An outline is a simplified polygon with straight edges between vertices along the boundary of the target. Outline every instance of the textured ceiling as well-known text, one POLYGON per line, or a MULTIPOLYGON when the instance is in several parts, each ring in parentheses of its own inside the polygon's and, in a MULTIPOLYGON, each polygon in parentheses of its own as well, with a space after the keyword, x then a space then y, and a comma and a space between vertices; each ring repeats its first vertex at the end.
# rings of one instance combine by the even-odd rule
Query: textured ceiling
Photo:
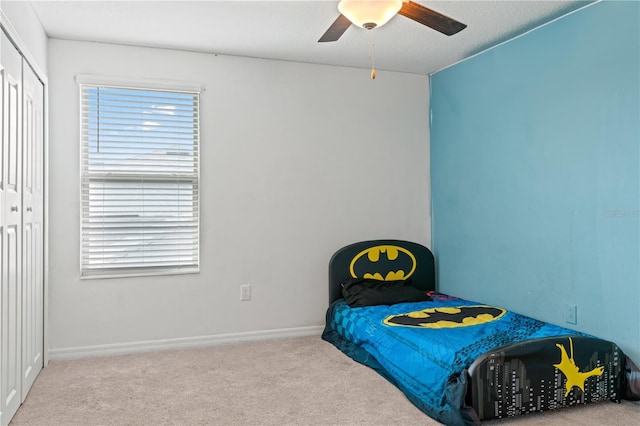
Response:
POLYGON ((376 69, 427 75, 590 3, 590 1, 523 1, 417 1, 421 4, 465 23, 468 27, 456 35, 448 37, 399 15, 383 27, 368 31, 352 25, 338 41, 330 43, 317 43, 318 39, 338 16, 337 1, 114 1, 32 1, 30 1, 47 34, 54 38, 157 47, 223 54, 364 68, 371 68, 369 49, 372 41, 376 69))

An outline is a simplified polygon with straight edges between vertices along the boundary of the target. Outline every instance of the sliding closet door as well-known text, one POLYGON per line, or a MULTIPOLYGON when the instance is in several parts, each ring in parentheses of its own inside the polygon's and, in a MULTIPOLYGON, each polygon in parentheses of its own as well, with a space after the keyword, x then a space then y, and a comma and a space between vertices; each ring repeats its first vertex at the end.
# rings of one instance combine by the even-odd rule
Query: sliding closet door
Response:
POLYGON ((19 53, 3 33, 1 33, 0 62, 2 68, 2 178, 0 199, 3 222, 0 249, 2 253, 2 273, 1 306, 0 395, 0 424, 6 424, 17 410, 21 402, 22 393, 21 384, 22 309, 21 284, 21 239, 22 203, 21 136, 22 122, 21 77, 22 59, 19 53))
POLYGON ((22 332, 22 399, 24 399, 35 379, 43 366, 43 212, 43 129, 44 87, 27 63, 23 61, 23 149, 23 186, 22 203, 23 231, 22 306, 23 312, 22 332))

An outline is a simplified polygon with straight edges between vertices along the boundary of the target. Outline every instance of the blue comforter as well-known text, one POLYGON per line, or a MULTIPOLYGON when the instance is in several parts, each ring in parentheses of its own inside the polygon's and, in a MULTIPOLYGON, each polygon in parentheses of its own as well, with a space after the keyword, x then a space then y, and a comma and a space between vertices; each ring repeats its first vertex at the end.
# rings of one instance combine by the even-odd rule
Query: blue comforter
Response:
POLYGON ((434 301, 351 308, 341 299, 332 304, 327 313, 327 323, 322 337, 336 346, 355 360, 373 368, 403 391, 416 406, 431 417, 448 425, 474 424, 478 422, 473 410, 465 406, 466 380, 466 370, 477 357, 497 347, 525 340, 551 336, 584 335, 575 331, 543 322, 499 308, 490 307, 474 302, 439 294, 434 296, 434 301))

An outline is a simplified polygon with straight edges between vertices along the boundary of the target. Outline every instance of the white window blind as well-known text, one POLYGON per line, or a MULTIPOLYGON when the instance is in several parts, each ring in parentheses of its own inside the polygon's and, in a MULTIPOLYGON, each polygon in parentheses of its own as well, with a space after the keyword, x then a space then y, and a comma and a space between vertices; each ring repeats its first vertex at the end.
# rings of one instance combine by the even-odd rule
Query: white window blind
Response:
POLYGON ((81 102, 81 275, 85 277, 197 272, 199 265, 199 93, 193 92, 130 88, 87 84, 80 84, 81 102))

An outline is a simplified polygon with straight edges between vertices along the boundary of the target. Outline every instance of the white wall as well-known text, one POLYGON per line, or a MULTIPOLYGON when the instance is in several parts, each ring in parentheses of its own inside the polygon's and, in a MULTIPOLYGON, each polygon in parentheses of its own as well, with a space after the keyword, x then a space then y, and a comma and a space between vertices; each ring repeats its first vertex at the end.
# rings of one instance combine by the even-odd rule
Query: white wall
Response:
POLYGON ((428 113, 428 76, 380 72, 373 82, 365 70, 165 50, 57 40, 49 40, 50 121, 50 345, 54 352, 94 346, 323 325, 327 301, 327 262, 337 248, 361 239, 402 238, 430 244, 428 113), (196 81, 207 87, 201 98, 201 274, 142 278, 79 280, 79 123, 78 90, 73 77, 78 73, 196 81), (240 284, 253 285, 252 301, 240 303, 240 284))
POLYGON ((13 40, 18 43, 23 54, 42 78, 47 75, 47 37, 29 1, 14 1, 0 0, 0 9, 2 12, 2 21, 3 25, 12 27, 8 30, 13 30, 16 32, 9 34, 15 38, 16 33, 20 40, 13 40))

